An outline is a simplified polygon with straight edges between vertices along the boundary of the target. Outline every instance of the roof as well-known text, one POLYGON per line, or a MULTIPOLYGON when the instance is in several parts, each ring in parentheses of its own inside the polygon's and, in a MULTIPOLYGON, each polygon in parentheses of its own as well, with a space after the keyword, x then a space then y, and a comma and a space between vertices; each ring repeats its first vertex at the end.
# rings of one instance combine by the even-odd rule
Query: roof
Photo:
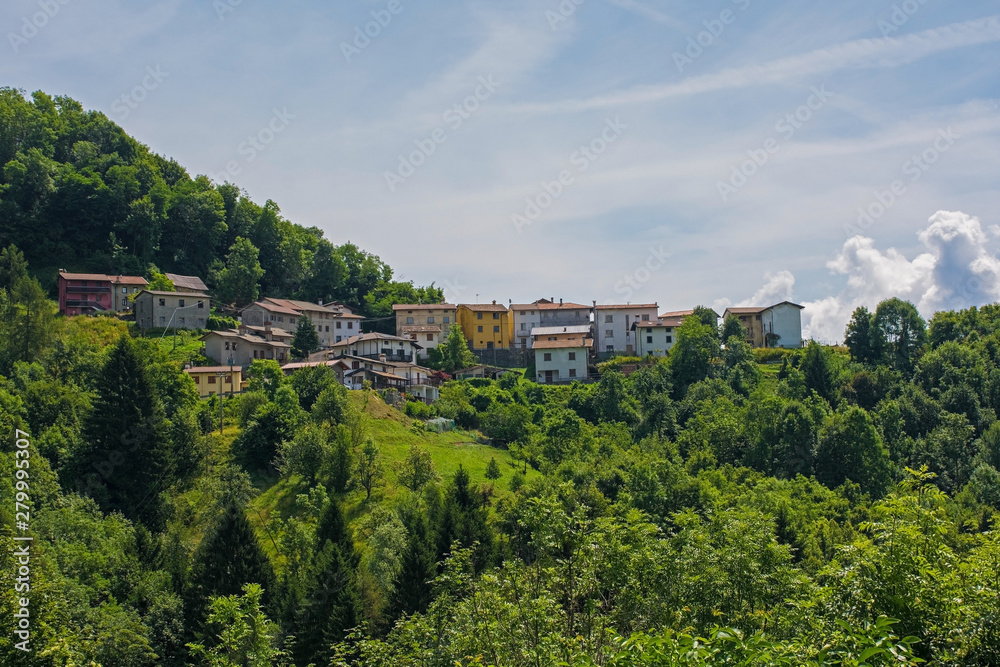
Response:
POLYGON ((453 310, 457 308, 457 305, 446 303, 442 303, 438 304, 393 304, 393 311, 410 310, 438 310, 449 309, 453 310))
POLYGON ((140 292, 158 296, 176 296, 182 298, 199 298, 210 299, 209 295, 202 293, 192 293, 168 291, 152 290, 145 289, 140 292))
POLYGON ((283 299, 267 297, 263 300, 287 308, 300 311, 306 310, 334 312, 334 310, 324 305, 307 301, 287 299, 283 299))
POLYGON ((106 274, 96 274, 74 273, 60 272, 59 277, 63 279, 70 280, 93 281, 109 281, 112 279, 106 274))
POLYGON ((661 317, 656 320, 643 322, 644 321, 637 321, 632 324, 632 330, 637 330, 643 328, 651 328, 655 327, 674 328, 682 326, 686 317, 661 317))
POLYGON ((554 349, 577 348, 588 348, 592 346, 588 340, 575 338, 551 341, 536 341, 533 345, 533 349, 554 349))
POLYGON ((210 336, 217 335, 224 338, 236 338, 249 343, 275 347, 286 348, 291 346, 287 343, 273 340, 271 341, 255 336, 246 335, 233 331, 210 331, 202 336, 200 339, 203 340, 210 336))
POLYGON ((609 305, 597 305, 596 310, 642 310, 649 309, 658 310, 658 304, 654 303, 650 304, 639 304, 609 305))
POLYGON ((293 316, 300 316, 301 314, 298 310, 271 302, 265 300, 255 302, 246 308, 249 308, 255 306, 259 307, 270 312, 285 314, 293 316))
POLYGON ((590 306, 570 302, 558 303, 543 299, 530 304, 514 304, 510 306, 510 310, 524 310, 528 309, 549 310, 582 310, 580 309, 590 310, 590 306))
POLYGON ((139 276, 129 276, 120 275, 116 276, 108 276, 114 284, 139 285, 147 285, 148 281, 146 279, 139 276))
POLYGON ((683 318, 694 315, 694 310, 693 309, 689 310, 675 311, 666 312, 660 315, 661 318, 683 318))
POLYGON ((183 370, 188 373, 210 373, 224 372, 228 374, 230 371, 242 373, 242 368, 238 364, 233 366, 207 366, 187 368, 183 370))
POLYGON ((203 292, 208 289, 200 277, 183 275, 170 273, 163 274, 177 287, 203 292))
POLYGON ((482 312, 507 312, 508 308, 500 304, 492 303, 490 304, 459 304, 459 306, 475 312, 477 311, 482 312))
POLYGON ((573 326, 534 327, 531 331, 531 336, 557 335, 560 334, 589 334, 591 331, 591 325, 576 325, 573 326))
POLYGON ((333 367, 334 366, 346 366, 346 364, 341 358, 336 360, 322 361, 295 362, 286 364, 281 367, 283 371, 292 371, 299 370, 303 368, 323 366, 333 367))
POLYGON ((400 328, 400 332, 411 333, 439 333, 442 331, 439 327, 432 325, 405 325, 400 328))
POLYGON ((345 346, 361 342, 372 340, 381 340, 398 341, 416 345, 412 339, 375 332, 370 332, 346 338, 336 343, 331 344, 331 347, 336 347, 345 346))
POLYGON ((768 307, 732 307, 726 309, 725 313, 740 314, 753 314, 760 313, 768 309, 768 307))

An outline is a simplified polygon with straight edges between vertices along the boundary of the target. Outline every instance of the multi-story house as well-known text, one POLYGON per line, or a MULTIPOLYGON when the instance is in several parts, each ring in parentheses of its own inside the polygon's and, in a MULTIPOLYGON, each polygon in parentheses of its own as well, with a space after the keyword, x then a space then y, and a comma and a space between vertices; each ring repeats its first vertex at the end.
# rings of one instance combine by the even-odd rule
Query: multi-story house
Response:
POLYGON ((69 316, 92 314, 100 312, 128 312, 132 307, 130 296, 137 294, 139 290, 148 284, 141 276, 110 276, 106 274, 83 274, 60 271, 58 279, 59 305, 59 313, 69 316))
POLYGON ((393 306, 396 322, 396 332, 398 336, 419 342, 422 348, 419 352, 420 358, 425 358, 431 350, 441 345, 448 334, 451 326, 457 322, 457 307, 452 304, 444 303, 440 304, 397 304, 393 306))
POLYGON ((563 383, 586 380, 589 354, 593 340, 588 338, 577 337, 558 340, 536 340, 533 345, 535 363, 536 381, 540 383, 551 384, 563 383))
POLYGON ((250 365, 255 359, 273 359, 280 364, 286 362, 290 355, 290 345, 284 342, 266 339, 249 333, 243 329, 239 331, 211 331, 200 338, 204 343, 204 355, 221 365, 245 367, 250 365))
POLYGON ((302 317, 308 317, 315 328, 319 337, 321 347, 329 347, 335 343, 361 333, 362 317, 353 314, 345 308, 297 300, 281 299, 267 297, 247 307, 241 312, 241 319, 243 323, 254 326, 263 326, 264 322, 270 322, 271 326, 293 333, 302 317))
POLYGON ((371 359, 378 359, 383 357, 388 361, 415 364, 421 345, 412 339, 374 332, 348 338, 333 344, 325 351, 327 358, 333 358, 341 356, 353 356, 371 359))
POLYGON ((511 325, 508 308, 494 301, 490 304, 459 304, 458 309, 458 318, 464 337, 473 350, 489 350, 499 348, 506 348, 511 346, 511 325))
POLYGON ((589 306, 573 303, 565 302, 561 299, 556 303, 554 299, 541 299, 529 304, 514 304, 509 307, 513 331, 512 338, 514 347, 531 348, 533 339, 533 330, 537 328, 590 326, 591 310, 589 306))
POLYGON ((732 307, 725 310, 724 317, 735 315, 747 330, 747 342, 754 348, 765 347, 802 348, 801 312, 805 307, 788 301, 783 302, 767 307, 732 307))
POLYGON ((643 323, 655 321, 658 317, 658 304, 598 305, 594 302, 594 335, 596 351, 600 355, 623 354, 631 355, 637 353, 637 348, 632 327, 635 322, 643 323))
POLYGON ((439 388, 433 377, 435 371, 412 363, 389 361, 384 354, 377 358, 349 355, 336 358, 345 366, 343 383, 350 389, 362 389, 366 380, 375 389, 394 389, 414 396, 427 403, 432 403, 439 398, 439 388))
POLYGON ((649 355, 656 357, 662 357, 666 355, 676 342, 676 331, 683 323, 686 316, 692 315, 694 311, 680 311, 673 313, 667 313, 662 315, 657 319, 651 322, 633 322, 632 330, 636 344, 636 354, 643 357, 649 355))
POLYGON ((186 368, 185 371, 193 380, 200 396, 203 398, 220 393, 230 395, 241 391, 242 381, 242 368, 238 366, 206 366, 186 368))
POLYGON ((180 329, 206 329, 211 306, 210 297, 203 293, 185 293, 147 290, 141 290, 135 298, 135 310, 136 322, 141 329, 174 327, 180 329))
POLYGON ((173 283, 175 291, 179 292, 194 293, 205 293, 209 290, 200 277, 194 276, 188 276, 170 273, 163 274, 173 283))

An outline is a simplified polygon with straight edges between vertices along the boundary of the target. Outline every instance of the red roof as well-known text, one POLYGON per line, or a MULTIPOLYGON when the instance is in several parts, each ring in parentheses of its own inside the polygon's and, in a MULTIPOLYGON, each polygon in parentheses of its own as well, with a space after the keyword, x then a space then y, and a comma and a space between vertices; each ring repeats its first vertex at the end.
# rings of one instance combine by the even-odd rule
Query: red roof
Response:
POLYGON ((410 310, 455 310, 456 308, 455 304, 443 303, 438 304, 393 304, 393 311, 410 310))
POLYGON ((149 281, 139 276, 127 276, 119 275, 117 276, 110 276, 111 281, 115 284, 134 285, 147 285, 149 281))
POLYGON ((111 278, 106 274, 92 274, 74 273, 60 272, 59 277, 66 280, 87 281, 99 281, 110 282, 111 278))
POLYGON ((632 310, 649 309, 658 310, 658 304, 653 303, 651 304, 635 304, 613 305, 601 305, 595 306, 599 310, 632 310))
POLYGON ((493 303, 491 304, 460 304, 460 306, 472 311, 491 312, 506 312, 508 309, 501 304, 493 303))

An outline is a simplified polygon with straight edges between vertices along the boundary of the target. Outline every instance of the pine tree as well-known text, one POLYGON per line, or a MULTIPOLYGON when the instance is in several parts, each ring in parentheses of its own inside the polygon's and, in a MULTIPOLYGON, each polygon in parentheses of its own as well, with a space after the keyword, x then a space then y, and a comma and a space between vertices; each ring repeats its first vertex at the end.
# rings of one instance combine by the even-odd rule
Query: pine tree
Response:
POLYGON ((426 610, 432 599, 432 588, 431 583, 435 576, 435 563, 433 551, 430 544, 424 519, 419 512, 414 512, 411 517, 403 517, 408 530, 407 546, 402 556, 401 569, 395 580, 390 608, 391 618, 398 618, 404 614, 422 613, 426 610))
POLYGON ((209 596, 238 595, 247 583, 258 583, 264 588, 264 601, 270 600, 275 588, 275 579, 273 569, 257 538, 255 531, 246 516, 244 508, 233 500, 227 506, 211 531, 202 541, 194 555, 189 598, 189 606, 195 619, 202 619, 209 596))
POLYGON ((491 459, 487 466, 485 474, 486 478, 492 481, 494 481, 502 477, 502 473, 499 466, 496 461, 492 456, 491 459))
POLYGON ((155 397, 153 386, 130 338, 122 335, 96 378, 96 396, 91 413, 83 429, 87 447, 78 456, 74 466, 77 478, 83 481, 83 492, 93 495, 105 512, 119 511, 128 518, 139 520, 153 530, 161 528, 165 522, 161 494, 173 484, 176 468, 167 433, 163 409, 155 397))
POLYGON ((300 358, 304 358, 320 348, 320 342, 318 334, 311 320, 308 316, 304 316, 299 319, 295 333, 292 340, 291 352, 293 356, 300 358))
POLYGON ((806 386, 828 401, 832 402, 834 390, 832 374, 828 362, 827 357, 822 347, 814 341, 810 341, 802 360, 800 368, 804 375, 806 386))

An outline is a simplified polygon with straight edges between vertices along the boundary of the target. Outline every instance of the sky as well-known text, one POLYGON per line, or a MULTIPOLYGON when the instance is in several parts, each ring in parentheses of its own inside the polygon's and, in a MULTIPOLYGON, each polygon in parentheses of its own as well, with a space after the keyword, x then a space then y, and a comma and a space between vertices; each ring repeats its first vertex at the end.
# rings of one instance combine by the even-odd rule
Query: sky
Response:
POLYGON ((154 151, 177 160, 192 173, 238 184, 258 203, 273 199, 292 222, 321 228, 334 243, 353 242, 392 265, 397 279, 442 286, 449 302, 524 302, 553 297, 581 303, 652 303, 667 311, 702 305, 766 305, 788 299, 804 305, 805 334, 829 343, 840 339, 852 310, 895 295, 911 300, 927 318, 936 311, 1000 300, 1000 66, 1000 4, 983 0, 827 1, 508 0, 452 2, 403 0, 321 2, 310 0, 6 0, 0 7, 0 85, 70 96, 101 111, 154 151))

